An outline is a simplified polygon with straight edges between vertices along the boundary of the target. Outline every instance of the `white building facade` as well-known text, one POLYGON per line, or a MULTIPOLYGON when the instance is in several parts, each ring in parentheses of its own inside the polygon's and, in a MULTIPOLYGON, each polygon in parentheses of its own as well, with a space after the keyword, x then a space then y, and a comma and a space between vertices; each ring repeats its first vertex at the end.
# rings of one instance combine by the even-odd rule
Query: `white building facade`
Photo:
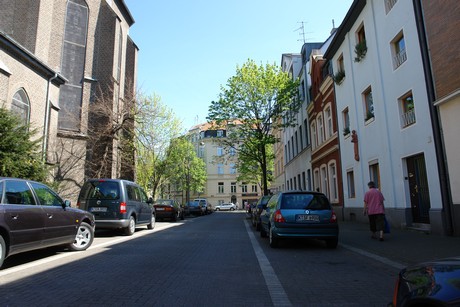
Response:
POLYGON ((443 225, 441 192, 432 129, 420 49, 412 1, 379 1, 375 0, 361 1, 356 0, 352 5, 325 55, 332 63, 334 74, 344 71, 345 75, 335 86, 339 131, 348 130, 352 133, 340 134, 342 169, 344 180, 344 219, 368 219, 362 215, 363 199, 369 181, 374 181, 385 196, 386 214, 392 225, 396 227, 410 226, 427 228, 436 233, 442 233, 443 225))

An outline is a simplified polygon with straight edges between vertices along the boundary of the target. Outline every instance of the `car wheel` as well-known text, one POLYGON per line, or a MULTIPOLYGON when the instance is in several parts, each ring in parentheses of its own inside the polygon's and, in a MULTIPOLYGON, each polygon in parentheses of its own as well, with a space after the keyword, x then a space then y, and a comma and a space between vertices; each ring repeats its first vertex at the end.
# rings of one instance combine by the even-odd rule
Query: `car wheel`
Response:
POLYGON ((180 219, 183 220, 185 219, 185 214, 183 211, 180 216, 180 219))
POLYGON ((261 224, 260 231, 260 235, 262 238, 266 238, 267 237, 267 233, 262 225, 261 224))
POLYGON ((147 225, 147 227, 149 230, 154 229, 156 221, 155 215, 153 213, 152 215, 150 224, 147 225))
POLYGON ((273 229, 270 225, 269 230, 269 243, 270 247, 274 248, 278 247, 279 241, 279 240, 273 233, 273 229))
POLYGON ((175 214, 174 215, 172 219, 173 222, 176 222, 177 221, 179 216, 179 212, 178 212, 175 214))
POLYGON ((257 220, 255 223, 255 227, 256 231, 261 231, 261 227, 259 222, 258 224, 257 220))
POLYGON ((229 210, 233 211, 236 209, 232 208, 229 210))
POLYGON ((94 229, 88 223, 84 222, 82 222, 78 228, 77 233, 75 239, 73 243, 69 245, 70 250, 77 251, 82 251, 87 249, 92 243, 94 239, 94 229))
POLYGON ((130 216, 129 220, 129 224, 124 230, 125 235, 129 235, 130 236, 134 234, 135 230, 135 226, 136 226, 134 217, 132 216, 130 216))
POLYGON ((335 239, 328 239, 326 240, 326 244, 327 248, 334 249, 337 247, 338 243, 338 238, 333 238, 335 239))
POLYGON ((0 269, 5 259, 6 253, 6 244, 2 236, 0 234, 0 269))

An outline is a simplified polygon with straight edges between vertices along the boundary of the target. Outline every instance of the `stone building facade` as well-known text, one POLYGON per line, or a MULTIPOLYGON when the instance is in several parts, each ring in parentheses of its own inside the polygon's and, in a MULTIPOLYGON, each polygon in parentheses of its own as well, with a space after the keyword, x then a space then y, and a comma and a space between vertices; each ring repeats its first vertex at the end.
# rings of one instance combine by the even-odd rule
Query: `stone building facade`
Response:
POLYGON ((120 153, 124 135, 119 131, 103 138, 98 125, 102 122, 114 128, 124 117, 123 113, 133 101, 135 91, 138 48, 129 36, 129 28, 135 22, 123 0, 0 0, 1 9, 0 14, 0 102, 3 107, 15 110, 15 103, 20 105, 25 120, 40 129, 43 140, 42 148, 44 161, 52 166, 52 180, 60 185, 58 190, 65 197, 75 201, 84 178, 95 176, 134 179, 134 151, 120 153), (106 112, 101 115, 101 103, 106 104, 106 112))

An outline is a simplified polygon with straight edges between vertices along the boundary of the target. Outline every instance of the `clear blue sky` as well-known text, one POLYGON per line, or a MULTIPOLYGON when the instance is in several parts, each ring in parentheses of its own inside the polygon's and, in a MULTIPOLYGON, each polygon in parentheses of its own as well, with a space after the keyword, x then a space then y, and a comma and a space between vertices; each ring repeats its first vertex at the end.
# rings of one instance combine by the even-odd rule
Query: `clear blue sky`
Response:
POLYGON ((184 132, 197 123, 205 122, 210 102, 218 98, 221 86, 225 86, 229 78, 235 75, 237 65, 243 65, 249 58, 260 64, 269 63, 279 65, 283 53, 300 53, 303 42, 302 30, 298 30, 304 21, 305 42, 324 42, 329 36, 334 19, 336 28, 340 25, 353 0, 285 0, 281 1, 269 0, 220 0, 169 0, 165 1, 149 0, 124 0, 135 21, 129 34, 139 48, 138 69, 138 88, 143 94, 160 96, 162 103, 168 106, 183 123, 184 132))

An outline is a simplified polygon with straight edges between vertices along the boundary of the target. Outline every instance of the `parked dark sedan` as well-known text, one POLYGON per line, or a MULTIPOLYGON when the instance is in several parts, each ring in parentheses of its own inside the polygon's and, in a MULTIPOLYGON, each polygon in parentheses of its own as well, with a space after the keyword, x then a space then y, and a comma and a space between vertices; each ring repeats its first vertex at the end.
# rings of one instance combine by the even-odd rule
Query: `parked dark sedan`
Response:
POLYGON ((184 220, 185 216, 184 209, 178 201, 170 199, 159 199, 154 202, 154 206, 157 220, 162 220, 167 219, 172 221, 176 221, 179 219, 184 220))
POLYGON ((261 215, 261 237, 269 236, 269 242, 271 247, 277 247, 281 240, 289 238, 307 238, 324 240, 328 248, 337 248, 339 229, 336 215, 328 199, 324 194, 317 192, 293 191, 277 193, 271 197, 266 208, 261 215))
POLYGON ((255 205, 254 209, 251 212, 251 216, 252 224, 256 229, 258 232, 260 229, 260 216, 263 211, 266 207, 268 202, 272 195, 266 195, 259 198, 259 199, 255 205))
POLYGON ((189 215, 199 216, 203 215, 203 211, 199 201, 189 201, 186 205, 186 210, 191 214, 189 215))
POLYGON ((458 257, 427 262, 408 267, 400 271, 396 282, 393 301, 389 306, 398 307, 421 306, 460 306, 460 257, 458 257))
POLYGON ((95 225, 94 216, 86 211, 70 207, 70 201, 65 201, 49 187, 41 183, 29 180, 0 177, 0 268, 7 257, 18 253, 60 245, 67 246, 70 250, 79 251, 85 250, 93 243, 95 225))

